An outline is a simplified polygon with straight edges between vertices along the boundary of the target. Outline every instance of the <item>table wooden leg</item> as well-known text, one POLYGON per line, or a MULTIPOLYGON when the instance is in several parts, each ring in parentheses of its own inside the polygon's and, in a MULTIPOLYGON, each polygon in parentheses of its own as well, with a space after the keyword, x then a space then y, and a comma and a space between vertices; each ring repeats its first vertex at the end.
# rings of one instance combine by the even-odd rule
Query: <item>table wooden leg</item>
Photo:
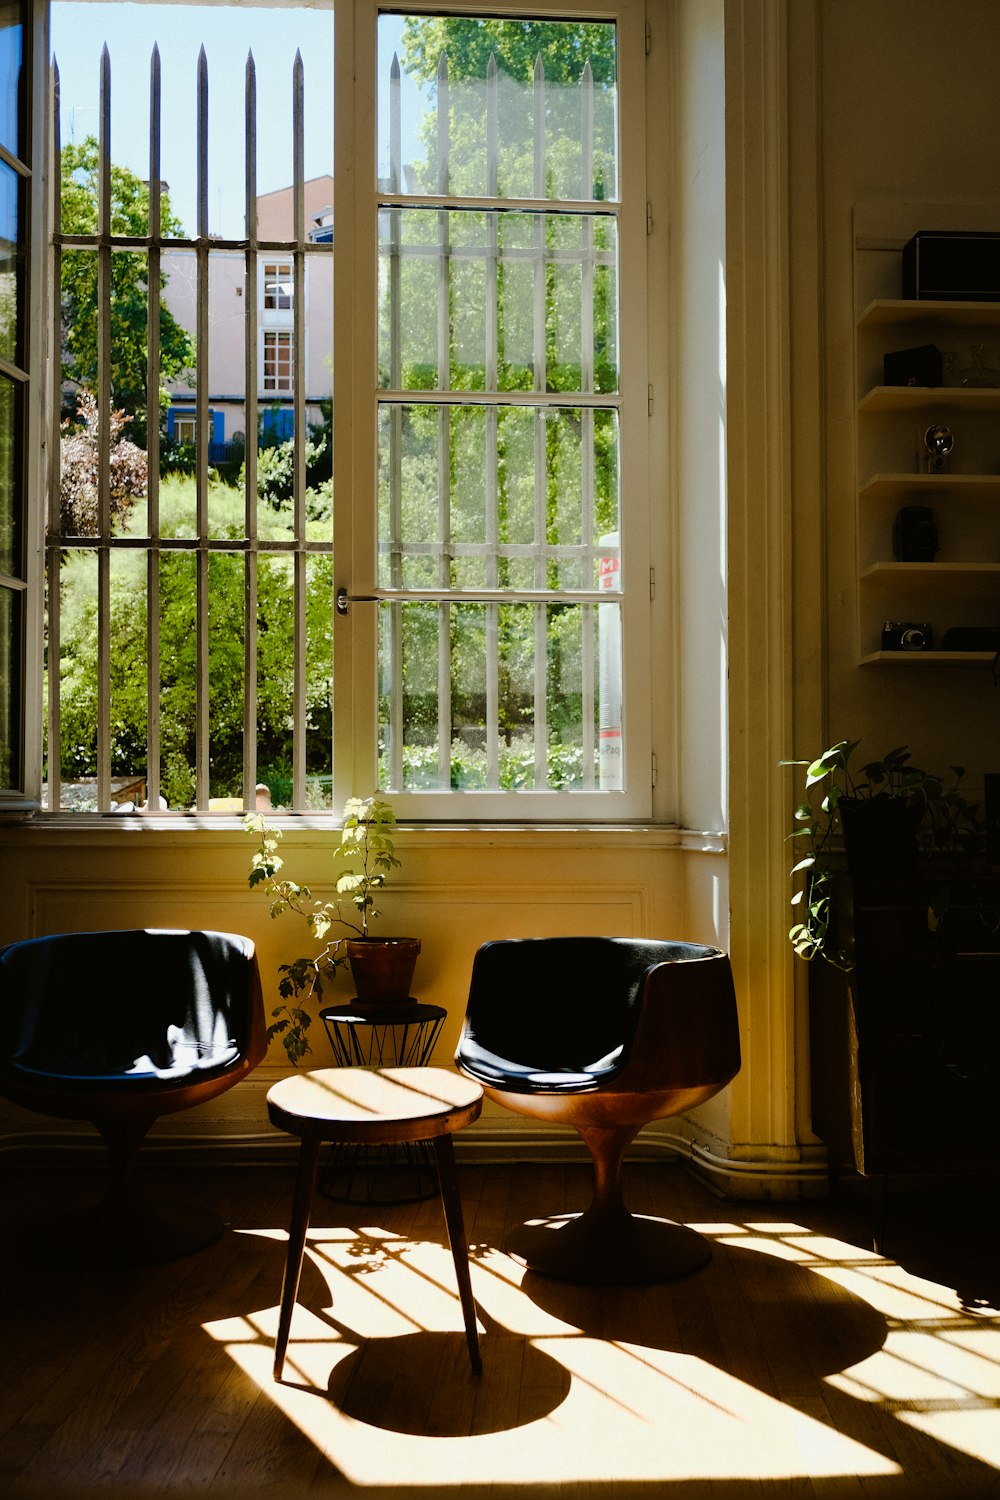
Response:
POLYGON ((458 1189, 452 1138, 446 1134, 433 1139, 442 1202, 455 1269, 472 1369, 476 1375, 482 1374, 482 1361, 479 1347, 477 1313, 472 1291, 468 1251, 461 1200, 458 1189))
POLYGON ((293 1198, 286 1261, 281 1291, 279 1321, 274 1353, 274 1379, 281 1379, 293 1312, 299 1285, 305 1240, 310 1218, 311 1205, 317 1172, 320 1144, 318 1139, 302 1138, 293 1198))

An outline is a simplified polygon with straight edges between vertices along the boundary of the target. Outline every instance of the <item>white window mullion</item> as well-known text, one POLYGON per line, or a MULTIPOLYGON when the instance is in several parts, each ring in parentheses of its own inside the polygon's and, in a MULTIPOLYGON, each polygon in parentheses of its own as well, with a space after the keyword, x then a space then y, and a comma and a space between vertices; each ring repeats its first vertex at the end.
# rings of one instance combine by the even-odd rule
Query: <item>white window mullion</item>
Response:
MULTIPOLYGON (((547 606, 537 604, 532 611, 534 626, 534 698, 533 713, 535 786, 545 786, 547 775, 547 606)), ((547 381, 546 353, 547 283, 546 245, 546 218, 539 213, 534 220, 533 342, 534 390, 545 393, 547 381)), ((547 442, 545 409, 539 405, 534 414, 534 493, 535 587, 541 591, 547 586, 545 545, 547 532, 547 442)), ((533 88, 534 188, 536 199, 545 196, 545 78, 541 54, 535 60, 533 88)))

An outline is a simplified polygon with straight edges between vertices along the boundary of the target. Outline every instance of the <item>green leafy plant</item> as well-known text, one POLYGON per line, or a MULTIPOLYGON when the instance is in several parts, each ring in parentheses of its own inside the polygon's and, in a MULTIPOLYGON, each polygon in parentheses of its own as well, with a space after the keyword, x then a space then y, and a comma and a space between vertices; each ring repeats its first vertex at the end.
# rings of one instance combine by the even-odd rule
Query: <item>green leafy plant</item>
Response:
POLYGON ((350 938, 369 938, 369 924, 380 915, 376 902, 392 869, 399 867, 391 831, 395 824, 394 811, 388 802, 373 796, 365 799, 352 798, 345 804, 340 840, 332 858, 353 865, 338 876, 334 901, 315 900, 310 889, 282 876, 284 862, 278 852, 283 830, 269 825, 263 814, 247 814, 244 827, 258 842, 247 878, 251 889, 260 888, 271 899, 270 916, 276 919, 289 910, 304 919, 320 950, 280 966, 278 990, 283 1003, 272 1010, 273 1021, 267 1032, 268 1040, 278 1035, 293 1065, 312 1050, 306 1034, 313 1020, 307 1002, 322 997, 324 984, 335 981, 336 971, 348 963, 346 944, 350 938), (331 930, 340 927, 341 933, 331 936, 331 930), (345 915, 345 905, 355 913, 345 915))
POLYGON ((877 798, 902 800, 911 813, 917 850, 927 872, 941 877, 931 894, 931 921, 942 920, 950 900, 950 876, 973 863, 984 845, 984 824, 977 804, 967 801, 960 788, 965 768, 951 765, 949 781, 912 764, 907 745, 897 746, 880 758, 853 770, 851 760, 861 741, 840 740, 813 761, 786 761, 781 764, 804 767, 806 800, 796 806, 791 840, 807 849, 791 868, 798 885, 791 899, 798 918, 788 933, 796 954, 808 960, 818 957, 846 970, 853 966, 850 957, 837 942, 833 928, 831 901, 832 876, 841 863, 842 803, 869 802, 877 798))

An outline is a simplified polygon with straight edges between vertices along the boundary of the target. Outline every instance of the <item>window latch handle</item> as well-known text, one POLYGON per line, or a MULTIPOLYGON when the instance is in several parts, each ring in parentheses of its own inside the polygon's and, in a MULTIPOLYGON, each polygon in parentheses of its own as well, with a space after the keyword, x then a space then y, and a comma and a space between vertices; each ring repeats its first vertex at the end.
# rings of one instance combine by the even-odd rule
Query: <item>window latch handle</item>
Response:
POLYGON ((371 594, 351 595, 345 586, 337 589, 335 600, 335 605, 337 613, 342 616, 346 616, 349 612, 349 604, 354 603, 375 603, 380 602, 380 596, 371 594))

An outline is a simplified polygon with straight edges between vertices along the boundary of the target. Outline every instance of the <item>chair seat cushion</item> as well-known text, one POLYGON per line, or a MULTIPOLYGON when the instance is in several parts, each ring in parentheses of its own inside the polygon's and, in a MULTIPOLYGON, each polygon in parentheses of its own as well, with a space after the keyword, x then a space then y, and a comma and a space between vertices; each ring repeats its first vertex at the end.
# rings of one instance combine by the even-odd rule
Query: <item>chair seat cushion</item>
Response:
POLYGON ((474 1037, 467 1035, 463 1040, 460 1059, 462 1068, 483 1084, 515 1093, 575 1093, 592 1091, 607 1083, 623 1068, 624 1046, 619 1046, 607 1055, 581 1067, 556 1068, 508 1059, 490 1051, 477 1042, 474 1037))
POLYGON ((235 1044, 210 1046, 184 1039, 179 1039, 172 1043, 168 1053, 162 1053, 157 1060, 146 1054, 134 1060, 129 1067, 107 1072, 61 1068, 55 1069, 29 1065, 16 1058, 7 1064, 8 1075, 16 1081, 61 1084, 76 1089, 106 1089, 117 1084, 129 1088, 174 1085, 188 1078, 193 1082, 221 1074, 242 1061, 242 1053, 235 1044))

